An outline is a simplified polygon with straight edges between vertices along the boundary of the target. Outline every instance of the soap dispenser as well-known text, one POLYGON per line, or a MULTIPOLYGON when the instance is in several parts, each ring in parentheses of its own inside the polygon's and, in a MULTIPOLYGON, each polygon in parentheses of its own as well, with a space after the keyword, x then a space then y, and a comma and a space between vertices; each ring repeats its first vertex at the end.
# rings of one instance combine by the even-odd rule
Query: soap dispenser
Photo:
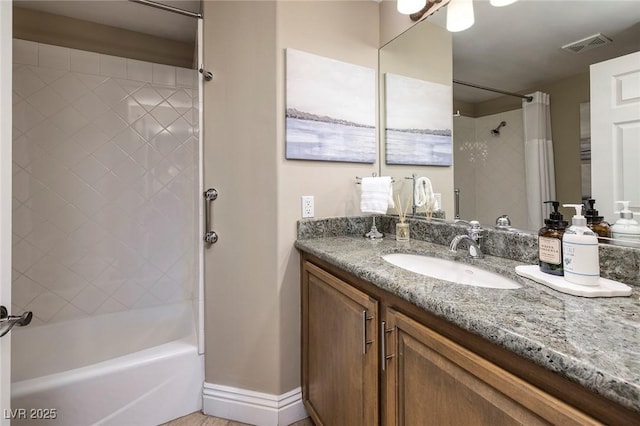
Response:
POLYGON ((564 204, 563 207, 574 207, 576 212, 572 219, 572 226, 566 229, 562 239, 564 278, 569 282, 576 284, 588 286, 597 286, 599 283, 599 254, 598 239, 595 233, 587 227, 587 220, 582 214, 582 204, 564 204))
POLYGON ((604 238, 598 241, 602 242, 608 242, 607 239, 611 238, 611 228, 609 224, 604 220, 603 216, 599 216, 599 212, 594 207, 595 199, 588 199, 589 208, 587 208, 584 216, 587 220, 587 225, 590 229, 596 233, 598 237, 602 237, 604 238))
POLYGON ((636 247, 640 247, 640 225, 637 220, 634 219, 634 214, 629 208, 629 201, 617 201, 616 204, 622 204, 623 208, 619 213, 620 217, 614 224, 612 227, 613 244, 636 247))
POLYGON ((545 201, 545 203, 552 203, 554 211, 550 213, 549 219, 544 220, 545 226, 538 231, 538 247, 539 267, 542 272, 560 276, 564 275, 563 269, 562 246, 562 237, 568 222, 563 220, 563 216, 558 210, 560 202, 556 201, 545 201))

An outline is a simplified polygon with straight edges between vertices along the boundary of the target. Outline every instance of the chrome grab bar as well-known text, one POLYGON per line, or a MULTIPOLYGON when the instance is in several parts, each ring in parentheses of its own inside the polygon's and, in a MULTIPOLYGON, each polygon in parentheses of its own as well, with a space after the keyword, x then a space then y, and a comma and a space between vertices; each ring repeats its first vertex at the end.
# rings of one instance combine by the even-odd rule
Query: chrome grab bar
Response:
POLYGON ((24 312, 23 314, 19 316, 9 315, 6 306, 0 306, 0 326, 9 326, 0 333, 0 337, 2 337, 9 333, 15 325, 21 326, 25 326, 31 323, 33 316, 31 311, 24 312))
POLYGON ((210 188, 203 193, 204 200, 205 218, 205 233, 203 238, 206 243, 210 245, 216 243, 218 240, 218 236, 216 232, 211 229, 211 209, 210 205, 212 201, 216 200, 218 196, 217 190, 213 188, 210 188))

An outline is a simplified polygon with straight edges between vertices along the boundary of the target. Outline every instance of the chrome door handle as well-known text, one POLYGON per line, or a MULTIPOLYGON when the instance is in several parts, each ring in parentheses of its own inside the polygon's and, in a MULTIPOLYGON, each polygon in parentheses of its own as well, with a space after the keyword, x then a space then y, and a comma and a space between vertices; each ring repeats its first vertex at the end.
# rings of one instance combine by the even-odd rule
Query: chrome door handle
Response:
POLYGON ((211 229, 211 210, 210 203, 218 198, 218 194, 217 189, 211 188, 203 193, 204 200, 205 218, 205 233, 203 238, 206 243, 210 245, 216 243, 218 240, 218 236, 216 232, 211 229))
POLYGON ((365 355, 366 353, 367 345, 371 344, 375 341, 371 340, 367 340, 367 321, 371 321, 375 318, 372 316, 368 316, 366 310, 362 310, 362 354, 365 355))
POLYGON ((31 311, 24 312, 23 314, 19 316, 9 315, 6 306, 0 306, 0 327, 4 328, 0 333, 0 337, 5 336, 15 325, 22 326, 26 326, 31 322, 33 315, 31 311))
POLYGON ((388 330, 386 327, 386 321, 382 321, 380 325, 380 337, 381 341, 380 350, 381 354, 382 370, 386 372, 386 364, 388 360, 394 357, 395 354, 387 355, 386 346, 386 335, 393 332, 393 328, 388 330))

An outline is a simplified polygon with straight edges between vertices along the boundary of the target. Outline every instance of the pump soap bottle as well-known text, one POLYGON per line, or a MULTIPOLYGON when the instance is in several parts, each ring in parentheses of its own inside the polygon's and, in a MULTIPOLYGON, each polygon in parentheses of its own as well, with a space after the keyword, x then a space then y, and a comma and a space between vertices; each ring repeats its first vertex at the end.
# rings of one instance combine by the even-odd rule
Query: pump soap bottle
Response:
POLYGON ((634 214, 629 208, 629 201, 616 201, 616 204, 623 204, 623 209, 619 212, 620 217, 614 224, 612 227, 613 244, 627 246, 640 247, 640 224, 634 218, 634 214))
POLYGON ((562 237, 569 222, 563 220, 563 216, 558 210, 560 202, 556 201, 545 201, 545 203, 552 203, 554 211, 550 213, 549 219, 544 220, 545 226, 538 231, 538 247, 539 267, 542 272, 560 276, 564 275, 562 251, 562 237))
POLYGON ((611 228, 609 224, 604 220, 603 216, 599 216, 599 212, 594 207, 595 199, 588 199, 589 208, 585 211, 585 217, 587 220, 587 225, 592 231, 596 233, 598 237, 602 237, 604 238, 598 241, 605 243, 608 242, 607 238, 611 238, 611 228))
POLYGON ((576 284, 588 286, 597 286, 599 283, 599 255, 598 240, 596 235, 592 230, 588 228, 586 219, 582 214, 582 204, 564 204, 563 207, 575 207, 576 213, 572 220, 572 226, 566 229, 562 239, 564 278, 569 282, 576 284))

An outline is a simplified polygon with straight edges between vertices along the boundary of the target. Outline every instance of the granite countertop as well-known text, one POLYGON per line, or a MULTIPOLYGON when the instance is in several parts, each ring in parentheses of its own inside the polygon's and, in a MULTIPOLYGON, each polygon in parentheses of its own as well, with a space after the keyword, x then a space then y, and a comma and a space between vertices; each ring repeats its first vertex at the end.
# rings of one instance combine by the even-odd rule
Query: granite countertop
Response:
POLYGON ((423 241, 396 242, 392 236, 381 240, 373 241, 357 236, 333 236, 321 238, 297 239, 296 247, 342 269, 523 357, 632 410, 640 413, 640 292, 636 286, 630 297, 588 298, 567 295, 517 275, 514 267, 524 263, 491 255, 479 260, 469 258, 462 247, 457 254, 449 252, 447 247, 423 241), (380 256, 389 253, 413 253, 453 259, 473 264, 509 277, 519 282, 523 288, 512 290, 482 288, 453 284, 407 271, 384 261, 380 256))

